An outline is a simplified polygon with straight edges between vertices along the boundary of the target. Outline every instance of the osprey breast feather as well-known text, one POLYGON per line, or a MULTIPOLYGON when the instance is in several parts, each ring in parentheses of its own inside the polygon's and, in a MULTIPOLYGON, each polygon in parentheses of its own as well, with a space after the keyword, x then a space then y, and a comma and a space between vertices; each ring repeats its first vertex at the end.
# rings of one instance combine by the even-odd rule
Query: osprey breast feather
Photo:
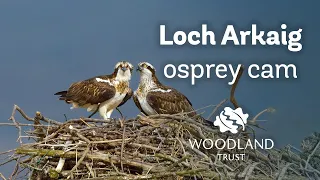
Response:
POLYGON ((129 82, 131 78, 133 67, 130 63, 123 61, 116 64, 115 68, 113 73, 109 75, 104 75, 98 76, 71 84, 71 85, 67 91, 62 91, 55 94, 56 95, 60 95, 60 100, 64 100, 67 104, 72 104, 72 108, 79 108, 77 107, 85 108, 89 111, 94 111, 98 110, 101 116, 105 119, 111 118, 111 114, 114 109, 124 104, 133 95, 132 91, 129 87, 129 82))

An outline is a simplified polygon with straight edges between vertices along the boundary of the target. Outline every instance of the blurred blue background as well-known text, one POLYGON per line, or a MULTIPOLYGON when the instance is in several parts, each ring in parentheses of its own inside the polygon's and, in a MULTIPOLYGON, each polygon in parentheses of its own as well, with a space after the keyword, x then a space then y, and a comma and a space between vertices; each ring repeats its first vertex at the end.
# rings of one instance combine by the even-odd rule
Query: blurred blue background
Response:
MULTIPOLYGON (((0 1, 0 79, 1 85, 0 122, 7 122, 12 110, 13 104, 19 105, 28 115, 33 116, 36 111, 40 111, 47 117, 63 121, 65 113, 70 119, 88 115, 85 109, 70 110, 68 105, 58 100, 53 94, 58 91, 67 89, 71 83, 97 75, 110 74, 113 70, 115 63, 121 60, 127 60, 135 65, 142 61, 148 61, 156 67, 159 78, 164 84, 175 87, 189 97, 196 109, 213 104, 217 104, 222 100, 229 97, 230 87, 227 83, 229 79, 206 79, 198 80, 195 86, 191 86, 190 79, 166 79, 163 74, 163 68, 167 63, 206 64, 231 63, 235 64, 268 63, 295 63, 298 68, 298 79, 274 79, 266 80, 243 77, 237 89, 236 96, 239 103, 251 117, 267 107, 276 108, 276 113, 263 115, 259 119, 268 120, 260 123, 267 131, 258 131, 259 137, 273 138, 278 148, 291 143, 298 147, 302 139, 313 132, 320 130, 320 122, 317 116, 318 110, 316 103, 319 99, 318 93, 320 89, 318 84, 319 70, 318 48, 320 27, 317 18, 319 13, 315 2, 297 1, 227 1, 223 2, 211 1, 179 1, 42 1, 0 1), (234 24, 238 31, 250 29, 252 23, 257 23, 260 30, 280 30, 281 23, 287 23, 288 31, 303 28, 302 37, 303 48, 301 52, 295 53, 288 51, 286 46, 271 47, 265 46, 190 46, 159 46, 159 24, 166 24, 169 35, 178 30, 201 30, 201 23, 207 23, 209 29, 216 32, 216 36, 221 38, 227 24, 234 24)), ((14 127, 0 127, 1 151, 16 148, 17 131, 14 127)), ((131 100, 120 109, 128 118, 136 116, 139 112, 131 100)), ((0 167, 0 172, 9 175, 14 163, 0 167)), ((131 87, 136 90, 138 83, 138 73, 134 72, 131 87)), ((26 123, 18 114, 16 119, 26 123)), ((205 109, 206 116, 213 109, 205 109)), ((120 117, 116 111, 112 117, 120 117)))

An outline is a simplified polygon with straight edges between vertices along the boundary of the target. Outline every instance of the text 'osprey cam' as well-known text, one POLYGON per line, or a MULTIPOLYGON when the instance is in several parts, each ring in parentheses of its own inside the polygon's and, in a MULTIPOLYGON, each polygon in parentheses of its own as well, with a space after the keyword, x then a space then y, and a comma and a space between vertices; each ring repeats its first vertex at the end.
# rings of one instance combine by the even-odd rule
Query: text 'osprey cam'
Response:
POLYGON ((92 112, 99 111, 99 114, 106 120, 110 118, 112 113, 114 109, 124 104, 132 95, 132 91, 129 86, 129 81, 130 81, 133 68, 133 65, 126 61, 122 61, 117 63, 113 73, 109 75, 104 75, 98 76, 85 80, 73 83, 67 91, 61 91, 56 93, 55 95, 60 95, 60 100, 64 100, 67 104, 72 104, 72 109, 80 107, 83 108, 87 108, 87 112, 92 112))

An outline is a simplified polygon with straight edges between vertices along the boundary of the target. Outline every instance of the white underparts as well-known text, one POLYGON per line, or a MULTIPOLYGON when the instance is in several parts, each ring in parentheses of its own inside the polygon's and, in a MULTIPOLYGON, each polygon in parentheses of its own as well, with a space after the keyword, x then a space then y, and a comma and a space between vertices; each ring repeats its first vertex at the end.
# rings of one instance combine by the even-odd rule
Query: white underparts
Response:
POLYGON ((99 114, 106 120, 110 118, 111 116, 112 111, 121 103, 126 94, 127 93, 123 93, 121 94, 117 92, 114 97, 100 104, 99 110, 99 114))
POLYGON ((142 109, 146 114, 147 115, 152 115, 157 114, 154 110, 148 103, 146 97, 146 95, 144 94, 138 94, 135 92, 134 91, 134 96, 137 96, 139 103, 142 109))
MULTIPOLYGON (((89 112, 91 111, 91 112, 95 111, 98 107, 99 106, 99 110, 98 110, 101 117, 103 117, 103 119, 107 120, 110 118, 113 111, 122 101, 126 95, 126 93, 123 93, 121 94, 117 92, 114 97, 104 102, 100 103, 100 106, 97 104, 87 104, 83 106, 80 106, 83 108, 87 108, 88 113, 89 112)), ((76 104, 76 103, 73 103, 73 107, 69 108, 71 109, 80 107, 76 104)))
POLYGON ((90 105, 87 109, 88 112, 95 111, 97 109, 98 105, 96 104, 92 105, 90 105))

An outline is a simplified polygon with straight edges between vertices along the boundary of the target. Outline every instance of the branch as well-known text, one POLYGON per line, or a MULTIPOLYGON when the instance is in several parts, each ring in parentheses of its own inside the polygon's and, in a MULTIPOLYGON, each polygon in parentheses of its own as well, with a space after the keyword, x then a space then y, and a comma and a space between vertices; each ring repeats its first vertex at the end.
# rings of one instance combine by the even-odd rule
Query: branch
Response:
POLYGON ((309 162, 311 158, 315 153, 320 146, 320 139, 317 144, 313 150, 311 154, 309 154, 305 165, 305 168, 306 170, 309 164, 309 162))
MULTIPOLYGON (((53 127, 50 125, 40 125, 28 124, 24 124, 18 123, 18 126, 25 126, 40 127, 53 127)), ((16 126, 16 124, 12 123, 0 123, 0 126, 16 126)))
POLYGON ((121 152, 119 153, 121 153, 120 157, 120 161, 121 167, 122 172, 124 172, 123 163, 122 158, 123 160, 123 155, 124 145, 125 139, 124 141, 125 137, 125 126, 123 126, 122 141, 121 148, 121 152))
POLYGON ((242 75, 244 70, 244 66, 242 64, 239 71, 239 72, 233 85, 232 86, 230 96, 230 100, 234 106, 235 108, 235 109, 239 107, 239 106, 236 100, 234 95, 235 93, 236 88, 240 79, 242 75))
POLYGON ((263 114, 263 113, 267 112, 271 112, 271 113, 275 111, 275 109, 273 108, 268 108, 266 109, 265 109, 257 114, 250 122, 252 123, 256 123, 257 118, 263 114))
MULTIPOLYGON (((66 152, 62 150, 41 149, 25 148, 18 148, 16 151, 17 154, 20 154, 32 156, 47 156, 51 157, 72 158, 76 158, 77 156, 81 156, 84 154, 82 153, 77 153, 74 151, 70 151, 66 152)), ((89 159, 90 159, 94 161, 99 161, 108 163, 115 162, 120 165, 120 158, 117 156, 108 154, 96 153, 95 154, 87 153, 86 157, 84 158, 89 159)), ((123 159, 123 163, 128 165, 133 166, 147 170, 151 169, 151 171, 155 171, 160 169, 158 168, 154 168, 150 165, 146 163, 131 161, 133 160, 123 159)))
POLYGON ((83 153, 81 157, 75 166, 71 169, 70 173, 72 180, 73 178, 73 173, 78 167, 82 162, 86 156, 90 149, 90 144, 89 144, 86 149, 83 153))
POLYGON ((45 117, 38 111, 37 110, 35 119, 37 119, 41 120, 50 124, 60 125, 63 123, 50 119, 45 117))
POLYGON ((2 175, 4 174, 0 173, 0 177, 4 180, 6 180, 6 178, 2 175))
POLYGON ((225 103, 227 100, 228 99, 225 99, 219 103, 213 110, 210 114, 207 119, 209 120, 215 113, 221 105, 225 103))
POLYGON ((30 121, 34 121, 34 118, 32 118, 26 115, 26 114, 19 106, 15 105, 14 105, 12 113, 10 118, 8 119, 13 120, 14 118, 16 110, 17 111, 27 120, 30 121))
POLYGON ((22 116, 26 118, 28 121, 28 118, 30 117, 26 116, 26 114, 16 105, 15 104, 10 118, 8 119, 11 120, 13 122, 15 126, 18 130, 18 134, 19 136, 17 140, 18 141, 19 141, 21 146, 22 142, 22 139, 20 137, 22 136, 22 132, 21 132, 22 130, 20 125, 19 127, 19 123, 15 120, 14 114, 15 115, 16 110, 20 112, 22 116))

